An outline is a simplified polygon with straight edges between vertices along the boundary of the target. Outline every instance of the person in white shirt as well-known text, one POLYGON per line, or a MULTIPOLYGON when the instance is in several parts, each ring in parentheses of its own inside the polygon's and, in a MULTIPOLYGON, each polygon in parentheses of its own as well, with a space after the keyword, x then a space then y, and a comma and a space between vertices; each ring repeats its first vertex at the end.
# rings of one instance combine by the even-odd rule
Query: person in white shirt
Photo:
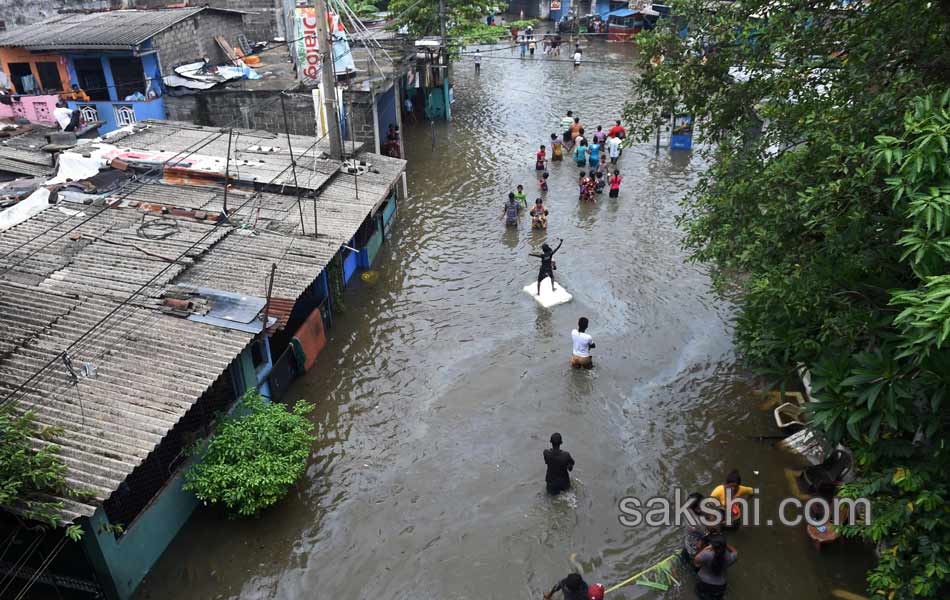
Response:
POLYGON ((620 155, 621 138, 611 135, 607 140, 606 144, 608 156, 610 160, 610 165, 615 165, 620 155))
POLYGON ((480 49, 476 48, 474 56, 475 72, 476 74, 480 73, 481 62, 481 58, 480 49))
POLYGON ((590 350, 596 347, 590 335, 586 333, 589 323, 586 317, 579 318, 577 329, 572 330, 572 340, 573 346, 572 351, 571 366, 575 368, 584 368, 589 369, 593 367, 590 350))
POLYGON ((73 110, 68 107, 65 102, 60 101, 57 105, 53 112, 53 115, 62 130, 66 130, 72 120, 73 110))

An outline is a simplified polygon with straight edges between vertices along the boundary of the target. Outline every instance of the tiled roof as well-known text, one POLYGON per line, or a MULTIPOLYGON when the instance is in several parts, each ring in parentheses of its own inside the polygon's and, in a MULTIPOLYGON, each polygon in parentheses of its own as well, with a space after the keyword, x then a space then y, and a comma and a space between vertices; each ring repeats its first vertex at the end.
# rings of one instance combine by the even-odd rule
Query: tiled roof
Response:
POLYGON ((119 10, 100 12, 58 14, 43 21, 26 26, 16 28, 0 34, 0 47, 18 47, 36 51, 80 48, 93 49, 129 49, 142 43, 175 24, 206 10, 211 10, 241 14, 236 11, 227 11, 205 7, 189 7, 185 8, 146 10, 119 10))

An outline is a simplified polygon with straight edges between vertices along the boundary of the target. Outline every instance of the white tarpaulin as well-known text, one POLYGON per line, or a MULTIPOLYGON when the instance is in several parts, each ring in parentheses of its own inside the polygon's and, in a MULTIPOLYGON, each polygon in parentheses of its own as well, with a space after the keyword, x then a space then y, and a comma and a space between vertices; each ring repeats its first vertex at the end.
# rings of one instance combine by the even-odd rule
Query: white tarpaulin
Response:
POLYGON ((29 219, 49 207, 49 203, 50 191, 44 187, 40 187, 25 199, 0 213, 0 231, 4 231, 29 219))
POLYGON ((114 145, 98 143, 88 151, 79 152, 69 151, 60 152, 57 175, 52 179, 48 180, 47 184, 63 183, 85 179, 98 174, 99 170, 107 165, 109 159, 109 155, 118 151, 114 145))
POLYGON ((199 61, 175 67, 175 74, 164 76, 163 81, 166 86, 173 87, 183 87, 201 90, 209 89, 215 85, 229 81, 243 79, 261 79, 261 75, 243 63, 236 66, 225 65, 217 66, 212 66, 203 61, 199 61))

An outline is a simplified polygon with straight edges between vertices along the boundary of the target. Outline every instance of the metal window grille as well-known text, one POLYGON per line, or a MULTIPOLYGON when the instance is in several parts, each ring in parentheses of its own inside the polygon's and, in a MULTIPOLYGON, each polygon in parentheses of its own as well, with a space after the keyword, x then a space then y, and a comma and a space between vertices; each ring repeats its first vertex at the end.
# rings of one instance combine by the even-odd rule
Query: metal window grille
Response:
POLYGON ((92 104, 80 104, 78 107, 80 113, 81 122, 88 123, 100 120, 96 105, 92 104))
POLYGON ((114 107, 114 111, 116 123, 120 126, 124 126, 134 124, 136 121, 133 105, 117 104, 114 107))

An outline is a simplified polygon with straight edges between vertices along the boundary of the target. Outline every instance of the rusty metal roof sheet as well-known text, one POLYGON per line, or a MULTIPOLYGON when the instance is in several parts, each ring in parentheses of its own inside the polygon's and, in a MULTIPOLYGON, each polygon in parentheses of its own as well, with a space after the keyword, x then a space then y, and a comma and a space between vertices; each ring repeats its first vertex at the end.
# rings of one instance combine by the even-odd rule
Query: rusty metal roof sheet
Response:
MULTIPOLYGON (((310 190, 319 189, 338 171, 341 163, 328 158, 329 140, 291 134, 289 146, 286 135, 254 130, 235 130, 232 139, 232 160, 228 175, 238 182, 276 187, 297 185, 301 188, 310 190), (291 159, 291 151, 297 164, 295 180, 291 159)), ((215 157, 224 160, 228 155, 228 129, 167 121, 145 120, 132 125, 132 131, 122 131, 110 137, 108 142, 130 150, 180 153, 176 160, 188 161, 203 157, 215 157)), ((361 150, 362 144, 348 145, 349 149, 361 150)), ((177 183, 188 183, 186 178, 177 183)))

